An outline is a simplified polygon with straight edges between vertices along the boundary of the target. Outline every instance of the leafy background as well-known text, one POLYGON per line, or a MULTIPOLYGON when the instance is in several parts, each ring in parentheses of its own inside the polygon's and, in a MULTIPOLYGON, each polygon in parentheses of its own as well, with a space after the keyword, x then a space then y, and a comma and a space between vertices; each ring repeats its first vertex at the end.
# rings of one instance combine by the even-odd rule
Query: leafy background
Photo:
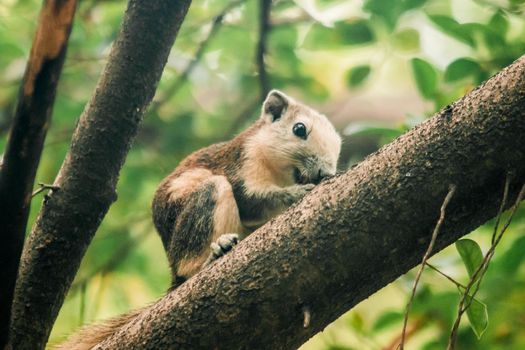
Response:
MULTIPOLYGON (((282 0, 273 2, 265 63, 272 87, 281 89, 327 114, 345 137, 340 168, 348 167, 466 93, 525 53, 525 0, 376 0, 348 1, 282 0)), ((58 342, 81 325, 112 316, 151 302, 163 294, 169 283, 168 267, 161 244, 151 223, 149 206, 157 184, 190 152, 216 141, 227 139, 257 118, 262 95, 255 58, 258 42, 259 2, 254 0, 237 1, 209 0, 194 2, 173 49, 154 101, 122 171, 118 187, 118 200, 110 209, 88 251, 51 335, 51 344, 58 342)), ((68 148, 73 128, 93 90, 119 26, 126 3, 122 1, 83 0, 80 4, 54 109, 53 118, 37 178, 37 182, 52 183, 68 148)), ((465 319, 460 328, 458 343, 459 349, 525 349, 525 235, 525 210, 517 213, 487 273, 478 297, 488 310, 488 327, 479 341, 465 319)), ((351 310, 304 345, 301 349, 391 349, 400 333, 404 310, 415 275, 412 271, 351 310)), ((19 85, 30 49, 40 2, 35 0, 1 0, 0 6, 0 151, 4 148, 19 85)), ((410 316, 408 347, 416 349, 444 349, 460 297, 456 286, 428 268, 423 275, 410 316)), ((431 263, 464 284, 469 274, 455 247, 449 247, 431 259, 431 263)), ((488 222, 469 236, 485 251, 489 248, 493 222, 488 222)), ((41 197, 35 197, 32 208, 31 221, 39 209, 41 197)))

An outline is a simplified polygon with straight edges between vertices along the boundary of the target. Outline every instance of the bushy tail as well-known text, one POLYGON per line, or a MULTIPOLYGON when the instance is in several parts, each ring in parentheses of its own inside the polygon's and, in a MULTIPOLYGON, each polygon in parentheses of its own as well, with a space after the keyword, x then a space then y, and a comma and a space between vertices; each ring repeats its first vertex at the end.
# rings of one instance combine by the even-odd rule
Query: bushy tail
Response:
POLYGON ((144 309, 137 309, 123 315, 121 315, 98 324, 90 325, 84 327, 74 334, 69 337, 67 341, 56 346, 53 350, 88 350, 100 343, 114 334, 122 327, 138 316, 144 309))

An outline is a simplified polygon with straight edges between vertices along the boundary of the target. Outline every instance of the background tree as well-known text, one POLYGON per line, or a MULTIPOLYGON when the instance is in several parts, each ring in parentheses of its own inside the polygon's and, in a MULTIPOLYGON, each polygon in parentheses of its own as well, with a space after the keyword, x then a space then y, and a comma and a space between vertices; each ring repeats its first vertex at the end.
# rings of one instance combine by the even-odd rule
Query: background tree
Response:
MULTIPOLYGON (((149 215, 149 204, 156 185, 187 153, 218 139, 223 139, 240 129, 256 117, 263 84, 256 73, 264 62, 271 86, 283 89, 313 104, 331 116, 346 136, 342 167, 349 166, 365 154, 409 129, 434 111, 452 102, 525 52, 521 0, 495 4, 478 1, 390 1, 364 1, 362 6, 336 1, 281 1, 273 3, 267 26, 260 26, 262 2, 248 0, 239 2, 213 1, 193 5, 169 61, 151 109, 125 164, 118 188, 119 198, 103 222, 85 258, 51 336, 55 342, 79 324, 113 315, 155 299, 165 291, 169 276, 160 243, 153 231, 149 215), (260 60, 260 47, 265 47, 265 60, 260 60)), ((124 11, 125 3, 88 1, 81 4, 72 34, 70 50, 58 94, 52 125, 37 178, 38 182, 52 183, 68 148, 71 132, 97 80, 124 11)), ((458 346, 484 348, 503 346, 520 349, 525 341, 521 321, 525 312, 522 307, 522 237, 516 234, 523 230, 523 212, 519 212, 486 277, 481 295, 489 310, 490 326, 479 343, 468 326, 460 329, 458 346)), ((360 305, 305 347, 322 348, 382 348, 397 337, 413 275, 409 274, 375 296, 372 303, 360 305)), ((38 2, 27 0, 0 4, 5 30, 0 31, 1 60, 0 109, 0 149, 4 148, 12 108, 31 44, 38 2)), ((419 347, 443 347, 454 316, 457 290, 436 274, 425 272, 413 309, 414 329, 409 340, 419 347)), ((432 262, 459 279, 464 275, 458 254, 448 251, 432 262)), ((473 236, 486 249, 491 230, 487 227, 478 230, 473 236)), ((34 220, 39 207, 34 205, 30 221, 34 220)))

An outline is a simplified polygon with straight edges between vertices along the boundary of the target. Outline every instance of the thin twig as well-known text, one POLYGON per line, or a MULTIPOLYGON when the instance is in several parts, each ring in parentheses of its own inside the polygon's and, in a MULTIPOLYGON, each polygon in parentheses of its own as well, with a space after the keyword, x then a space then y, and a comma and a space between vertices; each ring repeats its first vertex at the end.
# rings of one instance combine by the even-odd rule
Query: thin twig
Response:
MULTIPOLYGON (((497 232, 504 207, 506 206, 510 184, 510 176, 507 176, 505 182, 503 198, 500 206, 494 227, 494 229, 491 240, 491 246, 488 251, 479 267, 474 273, 472 277, 472 283, 476 283, 472 296, 463 307, 463 312, 467 310, 470 306, 474 297, 480 289, 481 281, 485 273, 489 263, 495 253, 495 249, 501 239, 503 234, 509 226, 517 206, 513 210, 507 221, 498 236, 497 232)), ((518 196, 518 204, 520 201, 520 196, 523 197, 523 195, 520 190, 520 194, 518 196)), ((472 288, 467 285, 468 289, 472 288)), ((459 327, 459 321, 458 324, 459 327)))
POLYGON ((184 85, 187 81, 188 76, 190 75, 201 59, 209 44, 218 32, 219 29, 223 23, 224 17, 232 10, 242 4, 246 0, 238 0, 230 3, 216 16, 213 18, 211 26, 207 36, 200 43, 193 57, 175 81, 168 87, 165 90, 162 97, 152 103, 148 113, 150 114, 154 114, 159 110, 161 106, 178 93, 178 92, 184 85))
POLYGON ((34 197, 40 193, 46 190, 51 190, 56 191, 60 189, 60 187, 58 186, 47 184, 42 183, 38 183, 39 187, 38 189, 37 189, 33 192, 31 197, 33 198, 34 197))
MULTIPOLYGON (((456 318, 450 334, 448 343, 447 350, 454 350, 459 326, 463 314, 470 306, 480 288, 481 283, 486 271, 493 256, 496 248, 512 220, 514 215, 518 208, 525 194, 525 183, 521 189, 511 210, 511 212, 505 224, 499 233, 499 234, 494 233, 493 235, 495 238, 490 248, 485 255, 482 262, 473 274, 468 283, 459 302, 456 318), (470 291, 474 286, 474 289, 472 293, 470 291)), ((510 181, 509 176, 507 176, 504 193, 496 221, 495 226, 499 225, 500 218, 505 207, 507 198, 506 198, 510 181)))
POLYGON ((419 281, 425 266, 427 260, 430 256, 433 250, 437 236, 444 221, 445 217, 445 211, 456 189, 455 185, 451 184, 449 187, 449 190, 442 204, 440 211, 440 216, 432 234, 431 240, 427 249, 424 255, 413 286, 411 295, 408 303, 407 303, 404 320, 400 343, 398 349, 403 350, 404 349, 405 335, 408 321, 408 317, 415 295, 417 287, 419 281))
MULTIPOLYGON (((417 320, 407 329, 406 336, 407 339, 414 335, 419 331, 424 328, 425 324, 427 324, 427 322, 426 318, 422 318, 417 320)), ((402 335, 399 335, 385 346, 381 349, 386 350, 396 350, 399 346, 401 339, 402 335)))
POLYGON ((459 288, 466 289, 466 286, 455 280, 455 279, 448 275, 443 272, 434 266, 427 262, 426 261, 426 265, 433 270, 450 281, 454 284, 459 288))

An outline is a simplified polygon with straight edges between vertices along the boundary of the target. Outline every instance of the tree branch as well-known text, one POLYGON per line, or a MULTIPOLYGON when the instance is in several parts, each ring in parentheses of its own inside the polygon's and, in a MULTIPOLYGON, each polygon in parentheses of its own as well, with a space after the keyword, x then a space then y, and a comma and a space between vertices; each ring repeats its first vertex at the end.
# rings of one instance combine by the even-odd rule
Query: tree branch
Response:
POLYGON ((272 0, 259 0, 259 36, 256 54, 256 63, 258 74, 261 102, 262 102, 270 90, 270 83, 268 74, 266 68, 265 58, 267 47, 267 39, 270 29, 270 15, 272 0))
POLYGON ((504 179, 508 172, 515 174, 510 185, 509 199, 514 200, 525 176, 525 55, 474 91, 374 154, 349 171, 319 184, 304 200, 245 239, 231 252, 143 311, 132 321, 95 349, 287 349, 296 348, 346 311, 419 263, 439 215, 439 208, 451 182, 458 187, 447 208, 447 214, 435 243, 435 253, 474 229, 497 213, 504 179), (304 307, 310 311, 309 327, 304 327, 304 307))
POLYGON ((101 220, 116 197, 115 189, 119 172, 142 119, 144 111, 152 99, 173 42, 190 4, 190 0, 173 1, 165 0, 152 2, 137 0, 130 0, 119 34, 113 45, 107 65, 94 93, 79 121, 74 133, 70 150, 55 181, 60 190, 52 193, 44 204, 23 252, 15 293, 8 344, 14 349, 43 349, 52 326, 85 252, 101 220))
POLYGON ((39 17, 37 27, 18 98, 18 102, 9 135, 6 149, 0 169, 0 221, 2 229, 0 248, 0 277, 2 284, 0 291, 0 349, 6 345, 14 290, 30 209, 32 188, 43 148, 44 140, 50 123, 56 91, 66 54, 69 37, 77 5, 77 0, 44 1, 39 17))

